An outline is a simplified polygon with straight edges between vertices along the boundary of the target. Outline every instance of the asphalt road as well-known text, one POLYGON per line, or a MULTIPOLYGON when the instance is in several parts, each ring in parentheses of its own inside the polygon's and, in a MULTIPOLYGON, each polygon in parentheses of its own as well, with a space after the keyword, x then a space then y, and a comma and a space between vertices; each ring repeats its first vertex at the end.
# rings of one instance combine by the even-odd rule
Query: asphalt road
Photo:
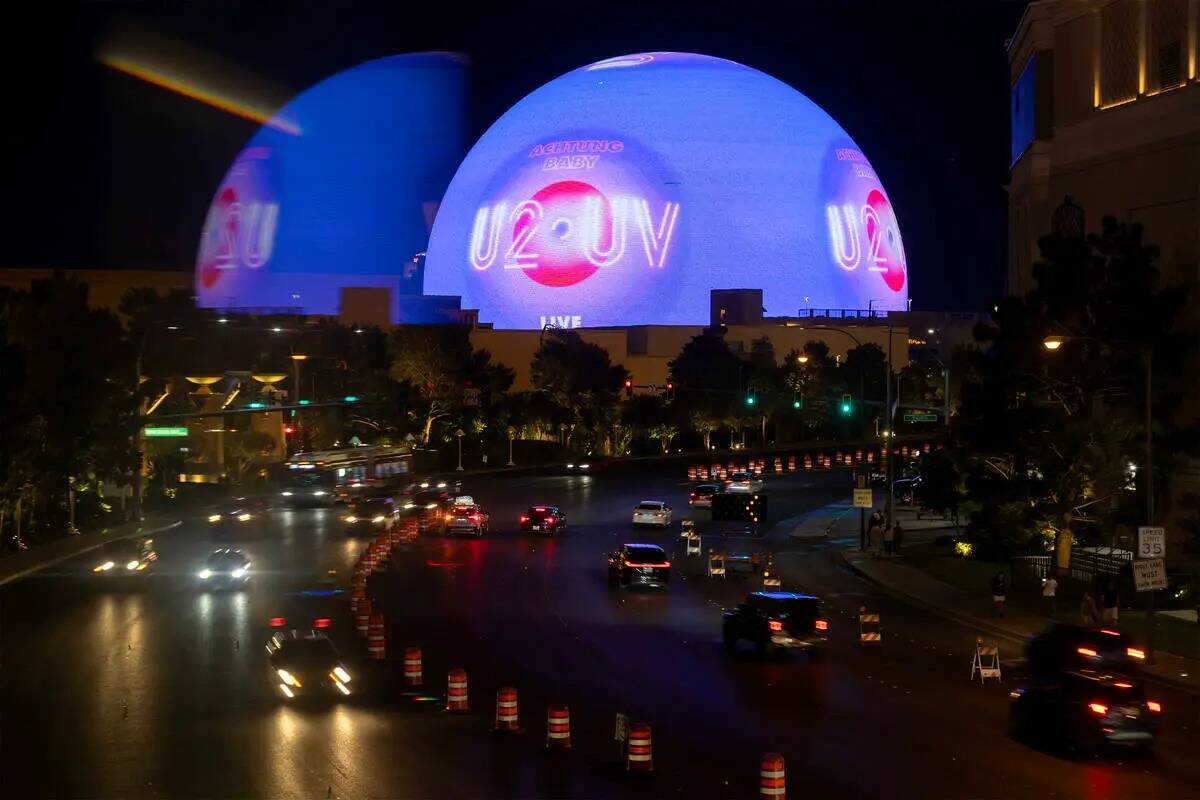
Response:
MULTIPOLYGON (((389 663, 361 663, 344 598, 303 592, 347 582, 350 565, 365 542, 343 537, 334 510, 275 511, 263 536, 240 543, 253 557, 255 576, 244 591, 204 592, 193 577, 213 543, 202 517, 160 537, 158 573, 137 585, 111 585, 90 574, 91 556, 0 588, 0 794, 16 797, 464 797, 755 796, 760 755, 775 750, 786 756, 792 796, 840 798, 911 797, 1200 798, 1197 699, 1158 691, 1166 711, 1155 757, 1081 762, 1012 740, 1007 734, 1008 689, 1020 676, 1019 653, 1005 653, 1006 683, 982 687, 967 680, 972 632, 888 598, 834 565, 830 546, 768 541, 790 585, 822 594, 831 610, 831 646, 821 657, 727 655, 720 644, 720 611, 751 589, 749 577, 711 582, 680 552, 673 556, 676 575, 667 592, 614 592, 605 581, 604 554, 623 541, 657 541, 674 550, 676 532, 631 532, 628 513, 641 499, 666 498, 679 512, 686 508, 686 489, 673 474, 614 474, 591 476, 480 478, 465 487, 492 511, 492 532, 481 541, 427 537, 396 558, 391 573, 373 580, 388 615, 389 663), (276 614, 300 621, 327 615, 335 618, 334 637, 355 666, 358 695, 346 703, 285 705, 272 693, 264 662, 265 621, 276 614), (653 726, 655 773, 630 777, 621 766, 612 728, 616 711, 653 726), (515 531, 518 513, 538 502, 557 503, 570 513, 570 530, 559 540, 532 539, 515 531), (524 734, 507 737, 490 732, 495 691, 505 684, 519 689, 524 734), (570 705, 575 748, 567 754, 543 750, 545 706, 570 705), (440 711, 447 669, 468 669, 472 714, 453 716, 440 711), (864 603, 883 614, 886 643, 863 650, 850 613, 864 603), (405 694, 397 657, 406 643, 423 647, 427 687, 405 694)), ((769 479, 773 519, 845 496, 845 476, 826 474, 769 479)))

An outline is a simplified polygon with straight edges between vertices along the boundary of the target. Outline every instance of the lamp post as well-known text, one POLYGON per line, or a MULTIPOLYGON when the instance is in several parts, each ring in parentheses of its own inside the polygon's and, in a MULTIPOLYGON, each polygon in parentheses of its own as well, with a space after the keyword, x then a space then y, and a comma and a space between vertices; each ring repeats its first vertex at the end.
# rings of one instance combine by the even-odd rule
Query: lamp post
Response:
POLYGON ((516 466, 513 457, 513 442, 516 431, 515 427, 509 426, 507 429, 509 449, 508 461, 507 466, 511 467, 516 466))
POLYGON ((455 430, 455 435, 457 439, 458 447, 458 463, 455 471, 461 472, 464 470, 462 462, 462 440, 466 433, 460 428, 455 430))
MULTIPOLYGON (((1146 486, 1146 526, 1153 526, 1155 513, 1152 429, 1152 347, 1148 345, 1144 352, 1145 374, 1145 402, 1146 406, 1145 429, 1146 486)), ((1147 663, 1154 664, 1155 589, 1148 592, 1145 626, 1147 663)), ((1058 351, 1067 341, 1078 340, 1095 340, 1094 337, 1050 335, 1043 339, 1043 348, 1052 353, 1058 351)))

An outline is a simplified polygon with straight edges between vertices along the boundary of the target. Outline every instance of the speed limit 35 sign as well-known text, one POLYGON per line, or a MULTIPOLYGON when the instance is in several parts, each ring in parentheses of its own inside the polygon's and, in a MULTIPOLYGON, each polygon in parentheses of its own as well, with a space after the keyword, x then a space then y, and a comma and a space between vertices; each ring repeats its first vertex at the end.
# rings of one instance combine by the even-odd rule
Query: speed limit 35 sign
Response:
POLYGON ((1139 526, 1138 531, 1138 543, 1137 558, 1142 559, 1161 558, 1165 556, 1166 533, 1164 527, 1150 526, 1139 526))

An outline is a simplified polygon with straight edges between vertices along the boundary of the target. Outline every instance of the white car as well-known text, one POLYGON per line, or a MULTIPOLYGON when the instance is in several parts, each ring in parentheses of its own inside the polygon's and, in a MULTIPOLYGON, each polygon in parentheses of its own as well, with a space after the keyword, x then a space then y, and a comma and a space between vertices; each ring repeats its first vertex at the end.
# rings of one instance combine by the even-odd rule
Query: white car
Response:
POLYGON ((755 494, 763 492, 764 482, 752 473, 746 472, 737 472, 731 474, 726 484, 726 492, 755 494))
POLYGON ((665 528, 670 524, 671 520, 672 509, 662 500, 646 500, 638 504, 633 511, 632 518, 632 524, 636 526, 641 525, 655 526, 665 528))

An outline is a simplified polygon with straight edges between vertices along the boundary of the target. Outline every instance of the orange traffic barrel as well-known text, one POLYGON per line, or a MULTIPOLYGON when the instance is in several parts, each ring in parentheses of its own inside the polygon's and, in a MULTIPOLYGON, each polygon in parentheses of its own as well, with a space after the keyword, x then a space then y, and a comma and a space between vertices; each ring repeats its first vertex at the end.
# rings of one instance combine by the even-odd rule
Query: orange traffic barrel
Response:
POLYGON ((518 709, 518 698, 516 689, 512 687, 502 687, 497 693, 495 719, 495 731, 517 731, 519 718, 518 709))
POLYGON ((867 463, 874 463, 875 459, 875 451, 867 451, 866 457, 867 463))
POLYGON ((423 680, 422 671, 422 653, 420 648, 410 646, 405 648, 404 663, 404 684, 408 686, 420 686, 423 680))
POLYGON ((789 472, 793 472, 796 471, 796 456, 793 454, 788 456, 788 460, 787 467, 789 472))
POLYGON ((356 614, 356 629, 359 636, 363 637, 367 637, 371 611, 371 603, 369 598, 364 597, 359 602, 356 614))
POLYGON ((645 723, 635 723, 630 726, 628 737, 627 760, 627 770, 635 772, 649 772, 653 770, 651 727, 645 723))
POLYGON ((774 800, 784 800, 786 793, 785 762, 783 757, 776 753, 768 753, 761 759, 760 778, 760 796, 774 800))
POLYGON ((561 706, 549 706, 547 714, 547 725, 546 748, 570 749, 571 743, 569 707, 561 706))
POLYGON ((462 668, 453 668, 448 675, 448 686, 446 706, 446 711, 453 712, 465 712, 469 710, 467 672, 462 668))
POLYGON ((370 614, 367 637, 367 654, 369 659, 382 660, 386 657, 385 628, 384 616, 378 612, 370 614))
POLYGON ((805 470, 811 470, 813 466, 813 460, 810 454, 806 454, 803 459, 803 465, 805 470))
POLYGON ((365 589, 365 585, 356 584, 352 586, 350 598, 350 605, 352 612, 356 614, 360 603, 366 596, 365 589))

